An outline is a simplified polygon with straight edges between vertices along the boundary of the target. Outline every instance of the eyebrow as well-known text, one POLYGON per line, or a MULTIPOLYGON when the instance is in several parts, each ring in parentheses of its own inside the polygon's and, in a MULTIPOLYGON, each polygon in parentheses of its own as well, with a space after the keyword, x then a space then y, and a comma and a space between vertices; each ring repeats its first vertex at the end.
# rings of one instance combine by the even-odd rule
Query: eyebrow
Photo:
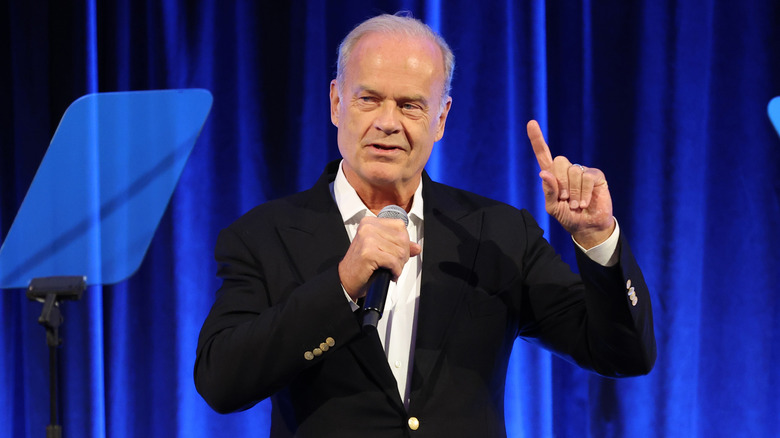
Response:
MULTIPOLYGON (((396 99, 397 101, 404 102, 419 102, 423 105, 427 107, 429 106, 428 99, 422 95, 418 94, 407 96, 401 96, 400 99, 396 99)), ((356 94, 363 92, 378 96, 385 96, 385 95, 370 87, 366 86, 361 86, 359 85, 355 88, 356 94)))

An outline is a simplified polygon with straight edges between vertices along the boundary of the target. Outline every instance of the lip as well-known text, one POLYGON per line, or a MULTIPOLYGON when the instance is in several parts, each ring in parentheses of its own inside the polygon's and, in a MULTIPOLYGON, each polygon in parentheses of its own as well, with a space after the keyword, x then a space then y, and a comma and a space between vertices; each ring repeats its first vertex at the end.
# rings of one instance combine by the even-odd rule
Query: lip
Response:
POLYGON ((397 152, 402 152, 406 150, 400 146, 381 143, 371 143, 364 146, 376 153, 385 154, 397 152))

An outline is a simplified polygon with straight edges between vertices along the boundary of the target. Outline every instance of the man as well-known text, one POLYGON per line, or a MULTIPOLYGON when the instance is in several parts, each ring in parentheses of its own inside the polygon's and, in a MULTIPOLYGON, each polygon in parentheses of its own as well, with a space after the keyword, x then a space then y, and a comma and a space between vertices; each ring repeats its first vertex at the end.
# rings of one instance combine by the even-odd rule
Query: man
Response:
POLYGON ((365 21, 350 33, 340 47, 337 78, 330 84, 331 120, 338 128, 338 144, 343 160, 330 164, 313 189, 257 207, 221 232, 215 252, 223 285, 201 332, 195 368, 196 387, 209 404, 220 413, 244 409, 269 396, 273 403, 271 436, 358 437, 505 437, 503 397, 508 360, 515 337, 521 336, 604 376, 647 374, 655 362, 655 347, 649 296, 640 272, 613 219, 611 199, 603 172, 552 156, 535 121, 528 124, 529 137, 538 160, 547 209, 574 237, 581 277, 572 273, 555 253, 528 212, 431 181, 423 170, 435 142, 442 138, 452 101, 448 93, 454 62, 447 44, 425 25, 411 18, 385 15, 365 21), (359 303, 365 295, 372 274, 381 267, 389 270, 396 281, 391 283, 383 316, 376 331, 362 331, 359 303), (408 228, 402 221, 374 217, 384 206, 399 205, 409 213, 408 228))

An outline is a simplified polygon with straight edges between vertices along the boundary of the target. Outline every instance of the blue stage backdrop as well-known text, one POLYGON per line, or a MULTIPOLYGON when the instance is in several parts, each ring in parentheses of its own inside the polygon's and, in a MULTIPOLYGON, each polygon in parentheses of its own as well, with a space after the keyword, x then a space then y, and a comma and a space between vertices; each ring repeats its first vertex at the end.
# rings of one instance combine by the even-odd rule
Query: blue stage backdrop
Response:
MULTIPOLYGON (((508 433, 512 437, 780 437, 780 248, 780 140, 765 114, 769 100, 780 93, 780 2, 771 0, 741 2, 695 1, 360 1, 261 2, 111 1, 59 2, 11 0, 0 6, 0 207, 0 235, 6 235, 62 113, 73 100, 87 92, 199 87, 213 92, 214 106, 140 271, 119 285, 89 288, 80 302, 65 302, 64 344, 61 349, 62 421, 67 437, 211 437, 268 435, 270 404, 264 401, 246 412, 224 416, 213 413, 195 391, 192 375, 197 335, 218 287, 212 250, 218 231, 254 205, 308 187, 338 153, 328 113, 328 84, 333 75, 337 43, 356 23, 377 13, 407 9, 439 30, 451 44, 457 58, 451 111, 444 139, 438 145, 428 169, 435 179, 530 209, 567 260, 573 261, 571 242, 543 211, 537 165, 524 131, 527 119, 539 119, 554 152, 605 170, 615 202, 615 213, 636 254, 653 292, 659 359, 649 376, 622 380, 601 379, 518 340, 507 384, 508 433)), ((0 292, 0 437, 41 437, 48 422, 47 353, 43 328, 36 323, 41 305, 27 301, 21 289, 0 292)))

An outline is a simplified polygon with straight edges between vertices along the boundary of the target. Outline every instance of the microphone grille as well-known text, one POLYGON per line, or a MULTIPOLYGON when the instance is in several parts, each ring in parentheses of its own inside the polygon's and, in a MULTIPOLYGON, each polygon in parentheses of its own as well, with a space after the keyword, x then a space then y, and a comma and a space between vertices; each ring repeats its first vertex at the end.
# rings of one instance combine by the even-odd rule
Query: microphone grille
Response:
POLYGON ((404 209, 396 205, 387 205, 379 212, 378 217, 381 218, 399 219, 403 221, 406 227, 408 224, 408 215, 404 209))

